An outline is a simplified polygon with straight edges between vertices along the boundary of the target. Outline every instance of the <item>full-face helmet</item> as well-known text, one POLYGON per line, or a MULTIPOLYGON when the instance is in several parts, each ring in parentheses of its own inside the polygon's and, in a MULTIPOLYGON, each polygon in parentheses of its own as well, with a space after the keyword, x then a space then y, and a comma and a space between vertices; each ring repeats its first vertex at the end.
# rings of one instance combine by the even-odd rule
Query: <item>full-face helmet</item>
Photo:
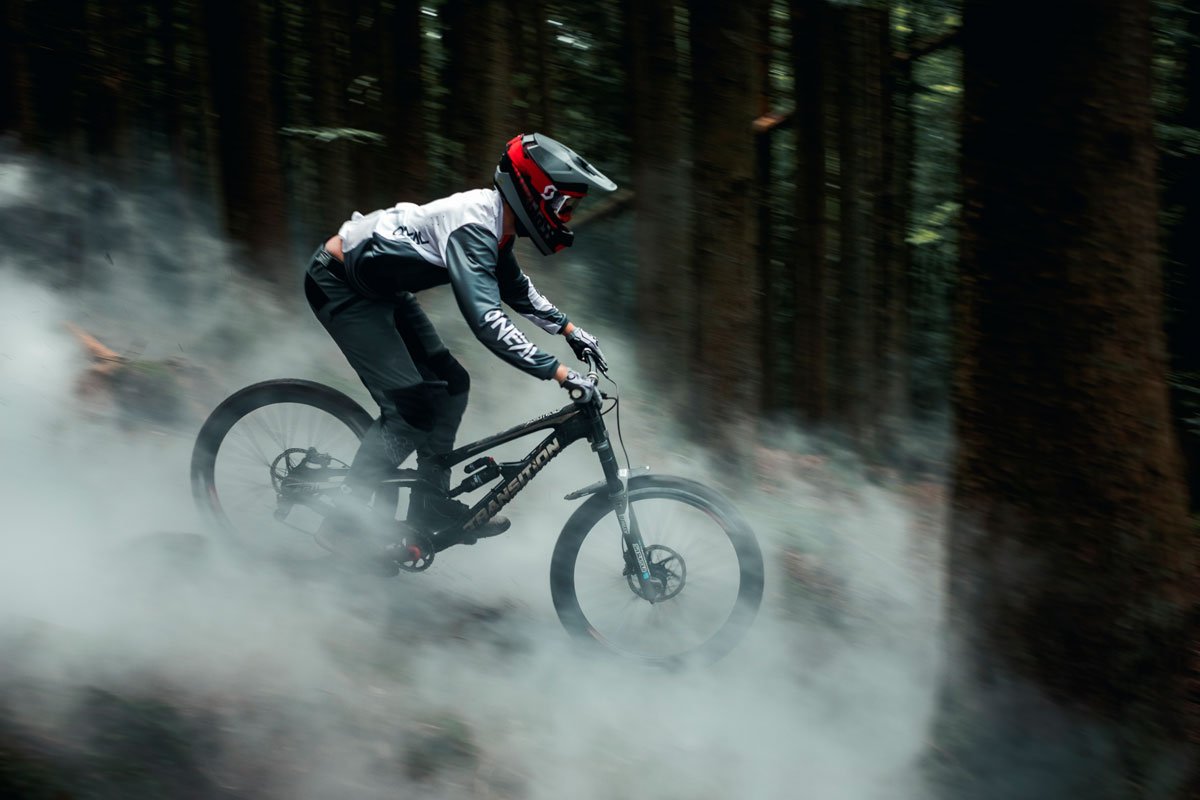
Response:
POLYGON ((609 192, 617 188, 613 182, 570 148, 547 136, 535 133, 518 135, 509 141, 497 167, 494 178, 495 186, 515 214, 520 232, 529 237, 545 256, 572 245, 575 234, 566 226, 578 205, 591 189, 609 192))

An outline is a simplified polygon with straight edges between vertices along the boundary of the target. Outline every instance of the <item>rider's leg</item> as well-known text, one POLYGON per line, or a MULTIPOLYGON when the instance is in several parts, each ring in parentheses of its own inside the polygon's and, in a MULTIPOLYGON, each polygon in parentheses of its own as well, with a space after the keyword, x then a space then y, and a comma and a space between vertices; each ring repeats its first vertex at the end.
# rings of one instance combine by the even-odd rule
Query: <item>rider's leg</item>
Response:
POLYGON ((418 452, 418 470, 424 478, 444 491, 448 489, 449 471, 439 467, 432 459, 433 455, 446 453, 453 449, 455 438, 467 405, 470 382, 469 374, 448 350, 425 313, 413 295, 407 292, 397 300, 394 317, 395 326, 404 341, 417 367, 429 383, 444 385, 444 392, 438 398, 435 421, 429 435, 418 452))
MULTIPOLYGON (((435 489, 431 490, 414 489, 410 496, 407 519, 415 525, 441 529, 462 520, 468 509, 464 504, 446 498, 445 494, 449 489, 450 471, 436 462, 434 456, 451 451, 468 402, 470 383, 469 374, 447 349, 429 319, 411 294, 401 296, 396 306, 395 324, 417 366, 430 385, 440 385, 435 419, 427 437, 418 451, 418 472, 435 489)), ((508 529, 508 519, 496 517, 478 531, 479 535, 494 535, 508 529)))
MULTIPOLYGON (((438 415, 438 394, 444 389, 439 383, 428 381, 417 366, 394 322, 394 305, 367 298, 355 292, 314 261, 306 283, 306 294, 317 316, 380 407, 380 416, 367 431, 351 465, 345 484, 344 504, 351 509, 365 506, 383 478, 393 471, 428 438, 438 415)), ((384 518, 394 518, 395 496, 393 492, 390 497, 376 497, 376 504, 384 518)))

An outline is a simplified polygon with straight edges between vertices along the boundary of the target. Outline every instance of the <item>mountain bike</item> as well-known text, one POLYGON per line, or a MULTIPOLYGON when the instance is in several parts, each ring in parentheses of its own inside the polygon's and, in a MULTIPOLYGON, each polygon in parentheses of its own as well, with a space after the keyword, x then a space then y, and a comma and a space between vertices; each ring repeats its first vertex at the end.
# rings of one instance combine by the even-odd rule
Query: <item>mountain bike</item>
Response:
MULTIPOLYGON (((416 470, 398 469, 380 484, 375 495, 395 534, 378 553, 406 572, 426 571, 447 548, 477 542, 476 531, 518 495, 557 456, 575 441, 588 440, 599 461, 601 479, 566 495, 567 500, 584 500, 563 525, 550 559, 550 592, 559 619, 571 636, 647 662, 715 661, 735 646, 753 620, 761 603, 764 572, 761 551, 750 525, 724 495, 691 479, 648 473, 619 465, 604 419, 620 400, 598 390, 591 401, 578 402, 436 457, 444 469, 466 462, 463 480, 444 494, 453 498, 490 487, 461 520, 442 530, 420 530, 394 517, 398 489, 411 489, 422 481, 416 470), (549 433, 520 461, 498 462, 485 452, 543 430, 549 433)), ((310 381, 280 378, 248 386, 225 399, 201 425, 190 464, 193 495, 202 513, 238 547, 252 552, 296 558, 298 548, 311 549, 322 558, 338 558, 337 548, 320 535, 320 522, 328 514, 371 416, 355 401, 335 389, 310 381)), ((589 361, 592 382, 598 381, 595 364, 589 361)))

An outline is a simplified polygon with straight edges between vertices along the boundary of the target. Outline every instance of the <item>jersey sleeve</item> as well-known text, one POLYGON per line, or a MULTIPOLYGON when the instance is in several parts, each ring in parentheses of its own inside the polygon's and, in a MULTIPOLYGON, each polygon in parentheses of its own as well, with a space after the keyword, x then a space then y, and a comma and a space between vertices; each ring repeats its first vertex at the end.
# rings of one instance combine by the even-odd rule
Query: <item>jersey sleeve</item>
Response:
POLYGON ((499 358, 535 377, 546 379, 552 378, 560 362, 552 356, 539 350, 513 322, 501 308, 501 291, 497 276, 498 256, 498 243, 494 235, 481 225, 469 224, 458 228, 448 236, 445 250, 450 282, 461 312, 475 336, 499 358))
POLYGON ((499 253, 497 269, 497 275, 501 297, 508 306, 547 332, 553 334, 558 334, 568 322, 567 316, 539 293, 531 281, 521 269, 516 259, 511 246, 499 253))

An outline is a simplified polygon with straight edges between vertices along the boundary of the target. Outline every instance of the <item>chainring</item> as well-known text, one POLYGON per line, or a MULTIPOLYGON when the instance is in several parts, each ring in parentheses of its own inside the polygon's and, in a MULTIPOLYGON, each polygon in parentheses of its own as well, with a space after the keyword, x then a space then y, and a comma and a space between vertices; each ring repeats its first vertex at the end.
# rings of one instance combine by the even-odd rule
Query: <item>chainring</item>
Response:
POLYGON ((401 570, 409 572, 421 572, 427 570, 433 563, 435 556, 435 546, 431 537, 415 528, 400 522, 401 536, 396 542, 388 546, 387 553, 401 570))

